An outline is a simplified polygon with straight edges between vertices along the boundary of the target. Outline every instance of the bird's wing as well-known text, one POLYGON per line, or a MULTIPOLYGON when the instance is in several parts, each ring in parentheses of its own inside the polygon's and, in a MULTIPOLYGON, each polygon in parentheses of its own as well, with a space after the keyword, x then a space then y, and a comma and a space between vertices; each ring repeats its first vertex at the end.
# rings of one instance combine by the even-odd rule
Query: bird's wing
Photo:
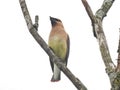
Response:
POLYGON ((69 35, 67 35, 67 50, 65 59, 66 63, 67 66, 69 54, 70 48, 70 42, 69 35))

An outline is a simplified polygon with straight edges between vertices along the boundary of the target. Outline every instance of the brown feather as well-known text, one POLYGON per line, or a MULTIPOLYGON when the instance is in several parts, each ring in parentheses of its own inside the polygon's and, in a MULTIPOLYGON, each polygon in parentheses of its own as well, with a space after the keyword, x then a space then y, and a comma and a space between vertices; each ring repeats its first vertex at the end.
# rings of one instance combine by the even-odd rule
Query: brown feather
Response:
MULTIPOLYGON (((49 40, 48 42, 49 46, 57 56, 61 58, 66 65, 67 65, 68 58, 69 54, 70 44, 69 36, 68 35, 65 31, 62 23, 61 20, 55 19, 56 18, 51 18, 52 21, 53 19, 52 25, 52 29, 50 33, 49 40)), ((54 63, 51 62, 51 58, 50 57, 50 62, 52 69, 53 73, 54 73, 54 63)), ((54 79, 54 75, 53 74, 52 80, 52 81, 56 81, 56 79, 54 79)), ((60 78, 60 76, 59 76, 57 80, 61 79, 60 78)))

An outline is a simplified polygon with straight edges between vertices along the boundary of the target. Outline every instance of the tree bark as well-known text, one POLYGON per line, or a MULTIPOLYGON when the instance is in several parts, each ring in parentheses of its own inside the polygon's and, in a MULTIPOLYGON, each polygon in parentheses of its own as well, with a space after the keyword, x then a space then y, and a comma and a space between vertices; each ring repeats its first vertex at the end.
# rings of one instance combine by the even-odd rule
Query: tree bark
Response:
MULTIPOLYGON (((120 57, 120 45, 119 47, 118 52, 119 50, 118 59, 118 63, 117 67, 116 67, 111 58, 109 50, 106 39, 103 29, 102 22, 107 13, 111 7, 113 3, 116 0, 104 0, 102 5, 100 9, 98 9, 95 15, 93 14, 91 9, 87 1, 86 0, 82 0, 82 2, 88 14, 88 16, 89 16, 92 23, 93 31, 94 35, 98 41, 101 54, 103 61, 105 65, 106 69, 105 69, 107 74, 108 74, 110 80, 111 86, 111 90, 120 90, 120 59, 119 61, 120 57)), ((118 43, 120 44, 120 42, 118 43)))

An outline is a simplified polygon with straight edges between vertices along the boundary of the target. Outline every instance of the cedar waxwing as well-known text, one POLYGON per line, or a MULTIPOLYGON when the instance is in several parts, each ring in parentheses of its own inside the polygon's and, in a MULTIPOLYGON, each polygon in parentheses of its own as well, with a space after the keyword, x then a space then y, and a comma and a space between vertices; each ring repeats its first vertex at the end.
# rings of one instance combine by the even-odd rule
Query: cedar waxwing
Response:
MULTIPOLYGON (((48 44, 51 49, 54 53, 54 54, 60 58, 62 59, 60 60, 64 60, 62 62, 66 65, 67 65, 67 61, 69 54, 69 49, 70 43, 68 34, 65 32, 64 27, 61 20, 56 18, 50 17, 51 25, 52 25, 52 29, 50 33, 48 44)), ((50 59, 51 68, 52 66, 53 75, 51 81, 54 82, 59 81, 61 77, 61 72, 60 70, 55 63, 52 63, 50 59)))

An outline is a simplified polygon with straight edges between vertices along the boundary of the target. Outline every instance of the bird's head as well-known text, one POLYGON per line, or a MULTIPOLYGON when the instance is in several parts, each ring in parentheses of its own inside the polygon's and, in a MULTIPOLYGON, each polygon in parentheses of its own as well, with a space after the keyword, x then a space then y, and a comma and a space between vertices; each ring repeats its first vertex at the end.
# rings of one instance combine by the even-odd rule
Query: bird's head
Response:
POLYGON ((60 19, 54 18, 50 16, 50 20, 53 27, 54 26, 58 23, 62 23, 62 21, 60 19))

